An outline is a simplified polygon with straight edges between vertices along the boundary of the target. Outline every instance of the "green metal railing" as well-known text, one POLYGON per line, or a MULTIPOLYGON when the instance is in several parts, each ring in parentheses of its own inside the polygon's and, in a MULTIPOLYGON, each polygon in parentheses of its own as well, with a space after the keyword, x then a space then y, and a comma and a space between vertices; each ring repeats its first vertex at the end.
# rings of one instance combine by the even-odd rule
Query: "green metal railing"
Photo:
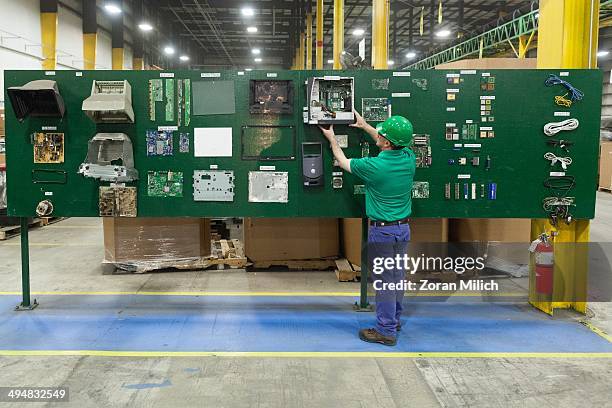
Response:
MULTIPOLYGON (((416 62, 405 66, 403 69, 432 69, 437 65, 463 59, 468 56, 505 44, 522 36, 531 34, 538 29, 538 23, 539 9, 535 9, 525 14, 517 17, 509 21, 490 30, 466 40, 458 44, 436 53, 416 62)), ((612 0, 607 0, 600 3, 600 19, 612 15, 612 0)))

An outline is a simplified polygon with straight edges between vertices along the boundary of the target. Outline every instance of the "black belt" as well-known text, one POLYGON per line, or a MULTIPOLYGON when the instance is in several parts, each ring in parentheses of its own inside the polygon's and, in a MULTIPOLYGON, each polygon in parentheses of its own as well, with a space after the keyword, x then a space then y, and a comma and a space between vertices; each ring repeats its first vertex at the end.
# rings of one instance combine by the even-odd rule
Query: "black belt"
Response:
POLYGON ((385 226, 397 225, 406 224, 409 222, 409 218, 405 218, 400 220, 394 221, 387 221, 369 220, 369 225, 378 227, 385 226))

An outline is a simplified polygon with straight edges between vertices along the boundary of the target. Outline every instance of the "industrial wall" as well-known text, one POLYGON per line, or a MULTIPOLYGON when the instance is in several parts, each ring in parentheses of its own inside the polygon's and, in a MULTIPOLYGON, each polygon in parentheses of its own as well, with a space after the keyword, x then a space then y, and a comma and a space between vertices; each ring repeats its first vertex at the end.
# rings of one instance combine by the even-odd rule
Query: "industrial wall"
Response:
MULTIPOLYGON (((41 69, 42 54, 41 49, 41 37, 39 0, 0 0, 0 14, 11 18, 0 18, 0 89, 4 89, 4 70, 25 69, 41 69)), ((79 2, 74 2, 69 7, 60 1, 58 12, 57 51, 57 69, 83 69, 83 51, 82 20, 80 14, 79 2)), ((97 54, 96 69, 112 69, 112 53, 110 32, 98 30, 97 54)), ((132 69, 132 51, 126 44, 124 60, 125 69, 132 69)), ((4 94, 0 92, 0 109, 4 107, 4 94)))

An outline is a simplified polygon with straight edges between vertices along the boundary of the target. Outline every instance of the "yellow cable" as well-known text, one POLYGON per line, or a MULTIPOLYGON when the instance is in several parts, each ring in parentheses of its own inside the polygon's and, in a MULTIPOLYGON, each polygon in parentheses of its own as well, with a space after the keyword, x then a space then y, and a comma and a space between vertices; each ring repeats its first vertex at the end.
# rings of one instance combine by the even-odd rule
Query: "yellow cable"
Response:
POLYGON ((571 100, 566 98, 566 97, 568 94, 566 93, 565 95, 561 96, 555 96, 555 103, 560 106, 569 107, 567 108, 571 107, 572 102, 571 100))

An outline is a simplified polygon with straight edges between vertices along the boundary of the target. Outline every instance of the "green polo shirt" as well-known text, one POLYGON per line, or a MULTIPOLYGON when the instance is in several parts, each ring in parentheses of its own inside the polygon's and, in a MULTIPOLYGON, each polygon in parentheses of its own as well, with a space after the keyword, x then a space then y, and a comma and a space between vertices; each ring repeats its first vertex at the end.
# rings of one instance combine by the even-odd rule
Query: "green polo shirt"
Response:
POLYGON ((365 181, 366 204, 366 214, 370 219, 382 221, 390 221, 401 220, 411 215, 411 209, 412 187, 416 164, 415 155, 408 147, 401 150, 389 150, 381 151, 377 157, 368 157, 350 160, 350 172, 365 181))

